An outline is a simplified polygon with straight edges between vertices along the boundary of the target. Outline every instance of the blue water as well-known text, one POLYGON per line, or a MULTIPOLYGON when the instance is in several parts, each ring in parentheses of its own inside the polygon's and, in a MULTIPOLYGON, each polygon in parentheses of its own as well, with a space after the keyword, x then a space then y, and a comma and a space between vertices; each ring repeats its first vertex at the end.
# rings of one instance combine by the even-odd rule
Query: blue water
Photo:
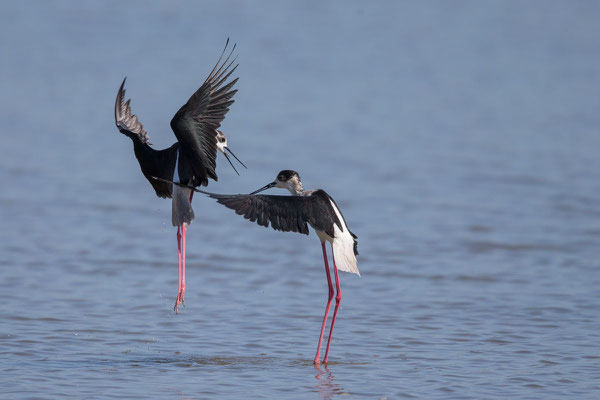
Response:
POLYGON ((4 2, 0 7, 1 84, 0 217, 0 398, 287 398, 596 399, 600 390, 600 29, 600 2, 299 2, 62 2, 4 2), (130 143, 114 126, 113 101, 122 78, 128 75, 127 92, 156 149, 173 144, 169 119, 206 77, 228 37, 237 42, 239 91, 222 127, 233 150, 249 167, 239 178, 220 156, 218 163, 219 180, 207 189, 221 193, 249 192, 273 180, 279 169, 297 169, 306 188, 323 188, 336 199, 359 243, 361 276, 341 274, 343 296, 327 367, 312 364, 328 290, 317 235, 285 234, 251 224, 208 198, 194 197, 196 220, 188 230, 186 307, 176 316, 172 310, 177 288, 176 240, 168 201, 157 198, 139 170, 130 143))

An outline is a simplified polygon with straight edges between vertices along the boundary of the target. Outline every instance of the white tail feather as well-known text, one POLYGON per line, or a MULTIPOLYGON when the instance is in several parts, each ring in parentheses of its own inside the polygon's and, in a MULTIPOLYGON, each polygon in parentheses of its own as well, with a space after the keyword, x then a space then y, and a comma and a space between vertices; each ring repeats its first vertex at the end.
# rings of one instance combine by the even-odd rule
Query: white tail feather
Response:
POLYGON ((354 251, 354 239, 345 223, 341 214, 334 202, 330 201, 333 208, 337 216, 343 227, 343 231, 340 230, 337 225, 334 224, 334 237, 331 242, 332 244, 333 254, 337 269, 345 272, 354 273, 360 276, 354 251))
POLYGON ((346 231, 341 234, 345 237, 336 237, 332 244, 333 254, 336 266, 341 271, 354 273, 360 276, 360 273, 357 267, 357 261, 354 252, 354 244, 352 236, 346 231), (344 236, 347 236, 351 239, 349 240, 344 236))

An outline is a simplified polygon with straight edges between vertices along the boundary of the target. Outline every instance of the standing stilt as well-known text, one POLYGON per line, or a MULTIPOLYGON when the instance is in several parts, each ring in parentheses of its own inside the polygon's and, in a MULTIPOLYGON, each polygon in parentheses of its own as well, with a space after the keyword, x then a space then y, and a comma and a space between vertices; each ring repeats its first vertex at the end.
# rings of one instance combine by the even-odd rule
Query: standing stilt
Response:
POLYGON ((357 265, 358 246, 357 237, 350 231, 342 214, 334 200, 324 190, 304 190, 301 180, 297 172, 292 170, 282 170, 277 175, 276 179, 259 189, 248 194, 228 195, 210 193, 197 189, 193 189, 205 194, 249 220, 263 226, 270 226, 276 230, 287 232, 309 233, 309 225, 314 228, 321 243, 329 292, 320 332, 316 354, 313 361, 316 366, 327 363, 335 324, 342 297, 339 276, 339 271, 352 273, 360 275, 357 265), (332 280, 327 258, 325 242, 330 242, 332 251, 333 268, 337 293, 335 297, 336 301, 332 319, 324 358, 320 361, 320 352, 329 311, 334 295, 332 280), (287 189, 292 196, 262 195, 258 193, 273 187, 287 189))

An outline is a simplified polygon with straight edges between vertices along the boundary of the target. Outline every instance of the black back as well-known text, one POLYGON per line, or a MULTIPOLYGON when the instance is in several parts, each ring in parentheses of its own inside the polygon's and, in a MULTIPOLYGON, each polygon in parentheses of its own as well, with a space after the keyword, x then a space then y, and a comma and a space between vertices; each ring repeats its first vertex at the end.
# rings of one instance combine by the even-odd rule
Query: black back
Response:
POLYGON ((134 140, 134 152, 140 166, 142 172, 151 184, 155 191, 157 196, 164 198, 172 198, 172 184, 165 181, 172 180, 177 158, 177 150, 180 144, 176 143, 167 149, 161 150, 155 150, 146 144, 134 140), (158 180, 152 177, 158 177, 165 180, 158 180))

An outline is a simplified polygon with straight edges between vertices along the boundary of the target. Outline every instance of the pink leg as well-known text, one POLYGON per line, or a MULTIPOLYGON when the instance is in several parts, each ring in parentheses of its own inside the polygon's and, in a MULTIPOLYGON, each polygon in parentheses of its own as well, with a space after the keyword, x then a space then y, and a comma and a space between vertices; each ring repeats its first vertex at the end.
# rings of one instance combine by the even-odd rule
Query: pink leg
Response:
POLYGON ((339 281, 338 272, 337 266, 336 268, 335 258, 332 253, 332 255, 334 268, 334 272, 336 284, 336 292, 337 290, 336 298, 336 302, 332 319, 326 350, 325 356, 323 360, 324 364, 328 362, 328 354, 332 337, 332 334, 335 322, 339 307, 342 297, 339 281))
POLYGON ((186 237, 186 232, 187 224, 184 223, 182 226, 182 282, 180 295, 181 301, 183 306, 185 306, 184 296, 185 294, 185 286, 186 288, 185 279, 185 259, 186 237))
POLYGON ((333 297, 334 292, 330 274, 329 269, 327 257, 326 253, 325 242, 322 242, 322 248, 325 267, 329 290, 328 299, 322 325, 320 336, 319 338, 317 352, 314 361, 315 365, 320 363, 320 351, 322 343, 323 336, 328 314, 333 297))
MULTIPOLYGON (((178 252, 179 274, 179 278, 178 293, 174 309, 175 312, 178 313, 178 306, 180 302, 185 306, 184 296, 185 292, 185 236, 187 224, 184 224, 180 227, 179 226, 177 231, 178 247, 178 252), (180 234, 180 228, 181 230, 182 234, 180 234)), ((190 203, 191 203, 194 191, 190 192, 190 203)))
POLYGON ((174 308, 174 312, 178 313, 178 306, 180 301, 182 277, 181 262, 181 240, 180 227, 178 227, 177 231, 178 253, 178 292, 174 308))
MULTIPOLYGON (((186 285, 185 280, 185 260, 186 238, 186 234, 187 224, 184 223, 181 228, 182 228, 182 282, 180 292, 180 299, 183 306, 185 307, 185 303, 184 298, 186 285)), ((194 192, 191 191, 189 200, 191 205, 194 192)))

